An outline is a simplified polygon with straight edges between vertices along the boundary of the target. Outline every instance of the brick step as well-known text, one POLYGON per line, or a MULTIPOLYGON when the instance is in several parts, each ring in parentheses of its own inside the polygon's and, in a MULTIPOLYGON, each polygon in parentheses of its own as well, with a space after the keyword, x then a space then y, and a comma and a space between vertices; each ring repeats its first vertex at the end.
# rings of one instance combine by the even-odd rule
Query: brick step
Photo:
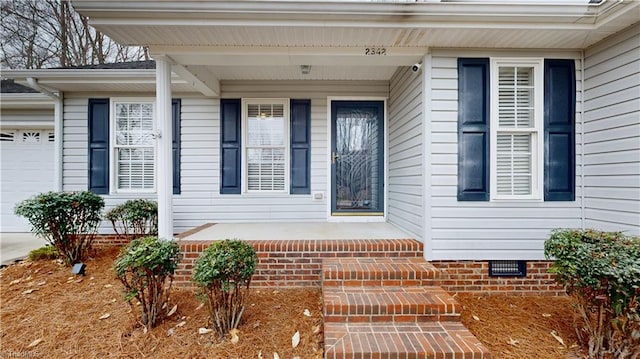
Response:
POLYGON ((323 287, 338 286, 430 286, 434 285, 440 271, 422 258, 387 258, 353 257, 354 258, 324 259, 322 267, 323 287))
POLYGON ((362 358, 406 358, 425 359, 448 358, 468 358, 479 359, 490 358, 490 353, 461 323, 453 322, 434 322, 430 323, 325 323, 325 359, 362 358))
POLYGON ((428 286, 402 287, 393 286, 389 287, 323 287, 324 317, 325 322, 414 322, 443 321, 459 321, 461 308, 454 298, 440 287, 428 286))

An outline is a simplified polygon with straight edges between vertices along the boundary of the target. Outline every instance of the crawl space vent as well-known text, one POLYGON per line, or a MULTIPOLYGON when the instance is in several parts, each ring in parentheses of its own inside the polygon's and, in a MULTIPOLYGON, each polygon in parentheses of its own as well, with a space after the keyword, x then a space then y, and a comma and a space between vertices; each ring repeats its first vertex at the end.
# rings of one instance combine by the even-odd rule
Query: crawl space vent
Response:
POLYGON ((526 277, 526 261, 520 260, 493 260, 489 262, 489 276, 495 277, 499 276, 516 277, 526 277))

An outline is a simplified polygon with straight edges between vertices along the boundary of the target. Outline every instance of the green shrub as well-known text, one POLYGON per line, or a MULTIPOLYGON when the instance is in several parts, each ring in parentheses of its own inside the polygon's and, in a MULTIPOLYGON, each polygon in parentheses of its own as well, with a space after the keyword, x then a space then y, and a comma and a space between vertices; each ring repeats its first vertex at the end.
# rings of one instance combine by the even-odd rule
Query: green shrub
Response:
POLYGON ((101 212, 104 207, 104 200, 99 196, 90 192, 84 191, 82 192, 50 192, 37 195, 18 204, 15 209, 16 214, 25 218, 31 223, 33 233, 43 238, 57 249, 66 264, 71 265, 84 259, 94 239, 101 221, 101 212))
POLYGON ((28 256, 31 261, 44 260, 51 260, 59 258, 59 253, 57 249, 53 246, 48 245, 37 249, 30 251, 28 256))
POLYGON ((555 257, 555 262, 551 271, 557 274, 556 280, 565 287, 570 295, 576 299, 576 311, 583 324, 577 331, 580 338, 588 344, 590 358, 604 358, 610 356, 620 359, 625 358, 640 358, 640 238, 626 236, 619 232, 602 232, 591 230, 554 230, 545 244, 545 254, 548 258, 555 257))
POLYGON ((180 259, 180 246, 174 241, 161 240, 156 237, 142 237, 134 240, 124 247, 114 263, 114 270, 116 275, 123 284, 125 292, 125 300, 134 308, 131 301, 135 298, 140 302, 142 323, 149 328, 155 326, 156 322, 163 317, 162 308, 168 306, 169 296, 174 274, 180 259))
POLYGON ((146 236, 157 236, 158 228, 158 207, 155 201, 143 199, 136 199, 134 200, 129 200, 118 206, 108 211, 105 216, 111 223, 115 232, 119 237, 123 236, 130 237, 133 239, 146 236))
POLYGON ((228 333, 232 329, 237 328, 245 308, 244 303, 249 287, 252 275, 254 274, 257 261, 257 256, 255 250, 250 244, 237 240, 226 240, 213 243, 197 259, 194 267, 192 280, 200 287, 200 297, 207 306, 211 322, 221 337, 228 333))

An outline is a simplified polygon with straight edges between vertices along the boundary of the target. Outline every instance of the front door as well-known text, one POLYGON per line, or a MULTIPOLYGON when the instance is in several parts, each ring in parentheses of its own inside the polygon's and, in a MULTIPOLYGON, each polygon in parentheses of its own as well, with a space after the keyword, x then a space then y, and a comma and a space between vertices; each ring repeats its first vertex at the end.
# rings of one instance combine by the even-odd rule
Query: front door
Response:
POLYGON ((331 155, 332 197, 332 215, 337 216, 351 215, 356 216, 382 216, 384 211, 384 101, 331 101, 331 127, 332 151, 331 155))

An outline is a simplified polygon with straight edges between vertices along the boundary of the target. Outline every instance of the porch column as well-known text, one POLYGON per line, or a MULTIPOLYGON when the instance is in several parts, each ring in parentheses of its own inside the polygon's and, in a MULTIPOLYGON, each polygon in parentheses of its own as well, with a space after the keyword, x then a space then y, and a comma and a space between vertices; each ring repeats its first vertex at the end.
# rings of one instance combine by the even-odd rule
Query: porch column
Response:
POLYGON ((62 90, 54 100, 54 159, 55 163, 54 170, 54 191, 63 191, 63 148, 62 144, 63 140, 63 109, 64 103, 62 90))
POLYGON ((172 104, 171 81, 171 63, 162 57, 155 58, 156 66, 156 129, 159 135, 157 139, 157 166, 156 170, 158 213, 158 234, 159 238, 169 240, 173 239, 173 219, 172 206, 173 186, 172 163, 172 113, 171 108, 172 104))

